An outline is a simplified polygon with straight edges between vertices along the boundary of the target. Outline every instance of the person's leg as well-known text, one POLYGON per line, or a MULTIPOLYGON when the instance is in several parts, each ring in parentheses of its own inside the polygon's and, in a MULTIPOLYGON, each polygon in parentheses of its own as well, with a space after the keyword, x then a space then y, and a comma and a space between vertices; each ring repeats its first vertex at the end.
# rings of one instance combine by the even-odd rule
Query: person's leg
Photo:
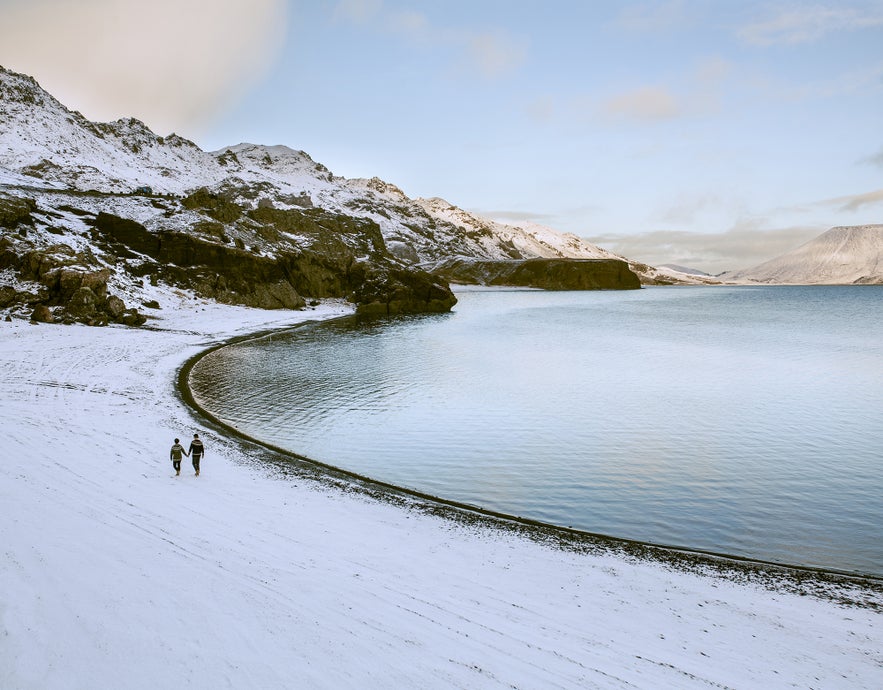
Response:
POLYGON ((176 476, 180 474, 181 461, 179 460, 174 460, 173 462, 173 466, 176 472, 176 476))
POLYGON ((197 455, 192 455, 192 464, 194 468, 196 476, 199 476, 200 470, 200 462, 201 456, 197 455))

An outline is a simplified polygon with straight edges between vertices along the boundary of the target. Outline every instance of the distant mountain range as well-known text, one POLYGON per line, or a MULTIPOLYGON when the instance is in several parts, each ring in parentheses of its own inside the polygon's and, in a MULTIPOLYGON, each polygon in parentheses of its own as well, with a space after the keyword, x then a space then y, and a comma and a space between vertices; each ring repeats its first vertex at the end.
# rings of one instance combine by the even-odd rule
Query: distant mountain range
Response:
POLYGON ((776 284, 883 284, 883 224, 831 228, 818 237, 787 253, 749 269, 721 274, 720 278, 727 281, 776 284))

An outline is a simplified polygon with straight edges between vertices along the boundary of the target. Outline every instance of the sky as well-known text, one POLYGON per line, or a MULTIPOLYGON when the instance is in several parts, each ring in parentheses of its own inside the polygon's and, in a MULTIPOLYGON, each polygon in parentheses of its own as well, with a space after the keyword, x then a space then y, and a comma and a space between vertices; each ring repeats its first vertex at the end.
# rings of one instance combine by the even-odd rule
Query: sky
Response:
POLYGON ((32 76, 67 106, 98 122, 134 115, 162 135, 176 132, 210 151, 244 141, 302 149, 339 176, 383 178, 413 197, 439 197, 496 220, 538 222, 649 264, 675 263, 713 273, 752 266, 796 247, 833 226, 883 222, 883 0, 829 2, 673 0, 653 2, 493 0, 151 0, 0 0, 0 65, 32 76))

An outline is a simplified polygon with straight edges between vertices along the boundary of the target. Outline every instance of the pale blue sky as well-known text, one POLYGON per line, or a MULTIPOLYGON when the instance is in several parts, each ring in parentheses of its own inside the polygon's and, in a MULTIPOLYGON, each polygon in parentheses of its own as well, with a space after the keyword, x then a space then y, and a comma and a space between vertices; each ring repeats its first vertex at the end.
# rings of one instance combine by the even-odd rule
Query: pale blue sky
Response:
MULTIPOLYGON (((164 22, 143 19, 145 5, 117 0, 82 0, 103 10, 91 24, 107 23, 108 7, 116 12, 117 56, 127 36, 149 32, 157 49, 175 56, 167 65, 143 62, 166 80, 140 89, 163 94, 168 81, 206 92, 190 104, 190 93, 173 92, 155 112, 150 102, 124 101, 120 88, 107 90, 102 107, 70 102, 101 83, 101 70, 86 66, 76 76, 45 58, 29 57, 25 47, 7 58, 0 46, 0 64, 32 74, 70 106, 97 120, 134 114, 162 133, 172 128, 209 150, 244 141, 301 148, 336 174, 351 177, 379 176, 414 196, 440 196, 458 205, 498 219, 526 218, 580 235, 637 260, 684 263, 713 272, 750 265, 794 247, 834 225, 883 222, 883 2, 736 2, 700 0, 645 2, 328 0, 218 1, 212 13, 196 0, 160 0, 154 11, 164 22), (171 15, 200 38, 192 41, 164 34, 171 15), (65 85, 63 95, 50 82, 65 85)), ((23 0, 0 0, 2 12, 23 12, 23 0)), ((58 0, 32 0, 27 6, 50 9, 58 0)))

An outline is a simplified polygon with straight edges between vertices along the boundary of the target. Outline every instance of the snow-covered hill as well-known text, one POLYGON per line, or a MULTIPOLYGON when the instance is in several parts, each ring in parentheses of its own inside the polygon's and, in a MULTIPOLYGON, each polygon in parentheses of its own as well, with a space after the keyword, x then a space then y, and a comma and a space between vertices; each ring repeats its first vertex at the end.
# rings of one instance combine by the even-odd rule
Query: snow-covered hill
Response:
MULTIPOLYGON (((480 217, 439 198, 409 198, 400 188, 379 179, 348 179, 335 175, 304 152, 285 147, 242 143, 209 153, 178 135, 158 136, 137 119, 128 118, 109 123, 93 123, 62 105, 32 78, 0 68, 0 183, 23 185, 32 188, 51 188, 125 195, 140 187, 149 187, 154 194, 183 196, 203 187, 249 209, 268 204, 278 209, 315 208, 377 222, 390 252, 406 264, 431 268, 436 262, 453 258, 496 260, 541 258, 624 259, 577 237, 535 224, 505 224, 480 217)), ((644 283, 692 281, 691 277, 629 261, 644 283)), ((142 223, 161 213, 147 201, 138 214, 142 223)))
POLYGON ((779 284, 883 284, 883 224, 835 227, 794 250, 750 269, 724 274, 723 278, 734 281, 779 284))

